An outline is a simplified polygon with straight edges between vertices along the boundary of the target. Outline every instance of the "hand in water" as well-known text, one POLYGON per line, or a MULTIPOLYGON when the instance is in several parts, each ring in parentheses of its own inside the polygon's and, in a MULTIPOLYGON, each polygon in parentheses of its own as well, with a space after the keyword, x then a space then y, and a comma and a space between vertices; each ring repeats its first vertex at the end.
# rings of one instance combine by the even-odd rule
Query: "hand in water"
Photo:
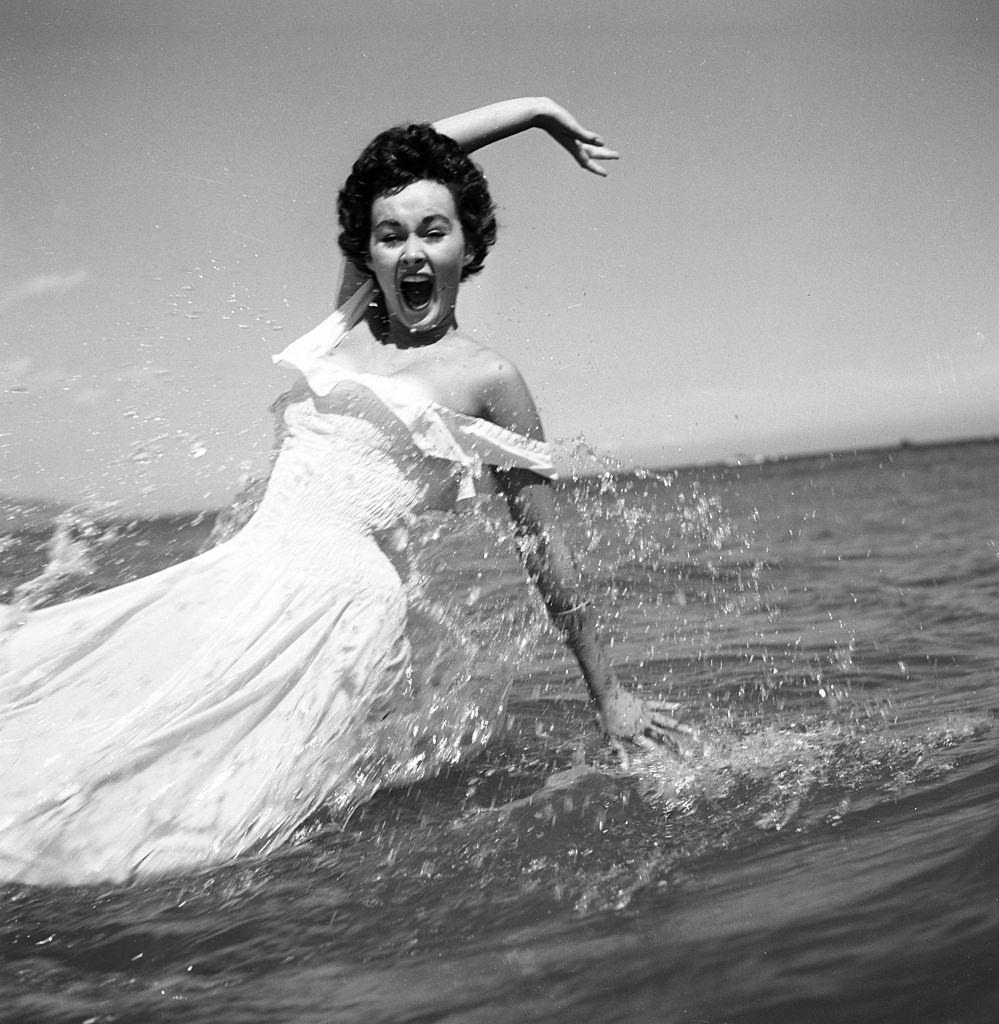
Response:
POLYGON ((677 720, 675 716, 682 706, 673 702, 647 702, 620 688, 601 708, 601 718, 607 737, 627 768, 630 759, 623 743, 630 742, 647 751, 659 753, 666 752, 682 759, 703 752, 703 746, 695 729, 677 720))

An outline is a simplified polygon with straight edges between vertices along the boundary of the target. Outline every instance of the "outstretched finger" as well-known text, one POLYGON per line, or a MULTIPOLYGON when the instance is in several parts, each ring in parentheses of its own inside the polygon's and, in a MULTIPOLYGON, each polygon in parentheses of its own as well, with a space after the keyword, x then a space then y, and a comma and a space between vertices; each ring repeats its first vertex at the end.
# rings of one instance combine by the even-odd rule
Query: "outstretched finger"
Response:
POLYGON ((597 132, 581 128, 579 138, 585 143, 591 144, 602 147, 604 144, 603 136, 597 132))
POLYGON ((596 147, 583 144, 576 146, 575 155, 578 163, 586 170, 599 176, 606 177, 608 172, 596 161, 601 160, 615 160, 619 158, 619 154, 615 151, 602 147, 596 147))
POLYGON ((582 142, 572 137, 556 136, 557 140, 562 147, 567 150, 576 162, 584 169, 599 176, 606 177, 608 172, 596 161, 601 160, 615 160, 619 158, 618 153, 601 145, 595 145, 582 142))
POLYGON ((677 734, 696 739, 698 736, 697 730, 691 726, 671 718, 653 718, 652 723, 655 727, 668 732, 677 734))
POLYGON ((548 125, 548 129, 552 134, 576 141, 603 146, 603 140, 599 133, 585 128, 571 113, 559 106, 553 124, 548 125))
POLYGON ((652 725, 645 728, 642 735, 635 737, 635 741, 647 749, 656 749, 661 750, 666 747, 675 754, 682 757, 684 753, 682 745, 677 737, 673 734, 672 730, 666 729, 652 725))
POLYGON ((672 714, 680 710, 683 705, 678 702, 658 701, 660 702, 650 702, 646 705, 652 713, 665 713, 672 714))
POLYGON ((661 753, 664 744, 662 740, 658 740, 646 735, 638 735, 634 737, 633 742, 647 752, 652 753, 661 753))
POLYGON ((593 159, 606 160, 618 160, 621 154, 617 151, 605 146, 601 142, 595 144, 581 143, 580 148, 587 156, 593 159))

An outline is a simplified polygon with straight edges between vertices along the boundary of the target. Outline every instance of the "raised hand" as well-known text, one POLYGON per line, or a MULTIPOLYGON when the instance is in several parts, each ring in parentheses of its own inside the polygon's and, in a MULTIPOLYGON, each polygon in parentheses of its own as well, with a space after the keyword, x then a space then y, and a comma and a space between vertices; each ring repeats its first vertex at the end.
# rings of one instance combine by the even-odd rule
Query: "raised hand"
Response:
POLYGON ((598 161, 617 160, 620 154, 604 146, 603 140, 597 133, 582 127, 572 114, 559 104, 547 97, 522 97, 496 103, 442 119, 434 123, 435 130, 455 140, 469 153, 534 127, 543 129, 565 149, 581 167, 599 176, 606 176, 607 172, 598 161))
POLYGON ((555 141, 565 148, 582 168, 600 176, 607 176, 607 171, 598 161, 617 160, 620 153, 605 146, 602 137, 597 133, 583 127, 572 114, 559 104, 547 98, 543 98, 539 103, 539 111, 535 117, 535 124, 550 134, 555 141))

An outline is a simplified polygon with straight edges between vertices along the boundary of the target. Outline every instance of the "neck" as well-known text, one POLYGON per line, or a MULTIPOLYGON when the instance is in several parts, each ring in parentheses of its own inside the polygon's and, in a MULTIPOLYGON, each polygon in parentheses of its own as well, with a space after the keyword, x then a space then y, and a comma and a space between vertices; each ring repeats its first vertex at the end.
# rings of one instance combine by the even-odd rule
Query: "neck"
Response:
POLYGON ((458 328, 453 313, 445 322, 423 330, 413 331, 393 319, 389 321, 387 330, 381 340, 383 344, 390 345, 400 349, 406 349, 424 347, 435 343, 458 328))

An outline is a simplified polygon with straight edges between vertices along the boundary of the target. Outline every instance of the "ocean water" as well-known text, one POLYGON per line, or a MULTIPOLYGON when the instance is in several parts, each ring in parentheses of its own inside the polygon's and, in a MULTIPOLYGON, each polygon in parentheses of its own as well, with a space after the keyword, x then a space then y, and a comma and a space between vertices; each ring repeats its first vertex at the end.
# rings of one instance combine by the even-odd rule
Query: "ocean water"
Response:
MULTIPOLYGON (((999 1018, 999 509, 999 443, 981 443, 818 457, 757 466, 630 474, 599 473, 560 486, 562 519, 587 577, 619 675, 646 696, 681 700, 705 747, 684 759, 636 756, 625 766, 610 756, 594 727, 577 674, 524 583, 498 511, 428 520, 417 533, 417 562, 428 593, 515 674, 505 713, 488 748, 467 763, 413 786, 381 792, 348 815, 317 815, 283 851, 194 874, 124 887, 0 888, 0 1020, 64 1022, 566 1022, 697 1021, 991 1022, 999 1018)), ((209 544, 213 516, 128 523, 9 506, 0 547, 0 589, 34 603, 64 599, 158 569, 209 544)))

